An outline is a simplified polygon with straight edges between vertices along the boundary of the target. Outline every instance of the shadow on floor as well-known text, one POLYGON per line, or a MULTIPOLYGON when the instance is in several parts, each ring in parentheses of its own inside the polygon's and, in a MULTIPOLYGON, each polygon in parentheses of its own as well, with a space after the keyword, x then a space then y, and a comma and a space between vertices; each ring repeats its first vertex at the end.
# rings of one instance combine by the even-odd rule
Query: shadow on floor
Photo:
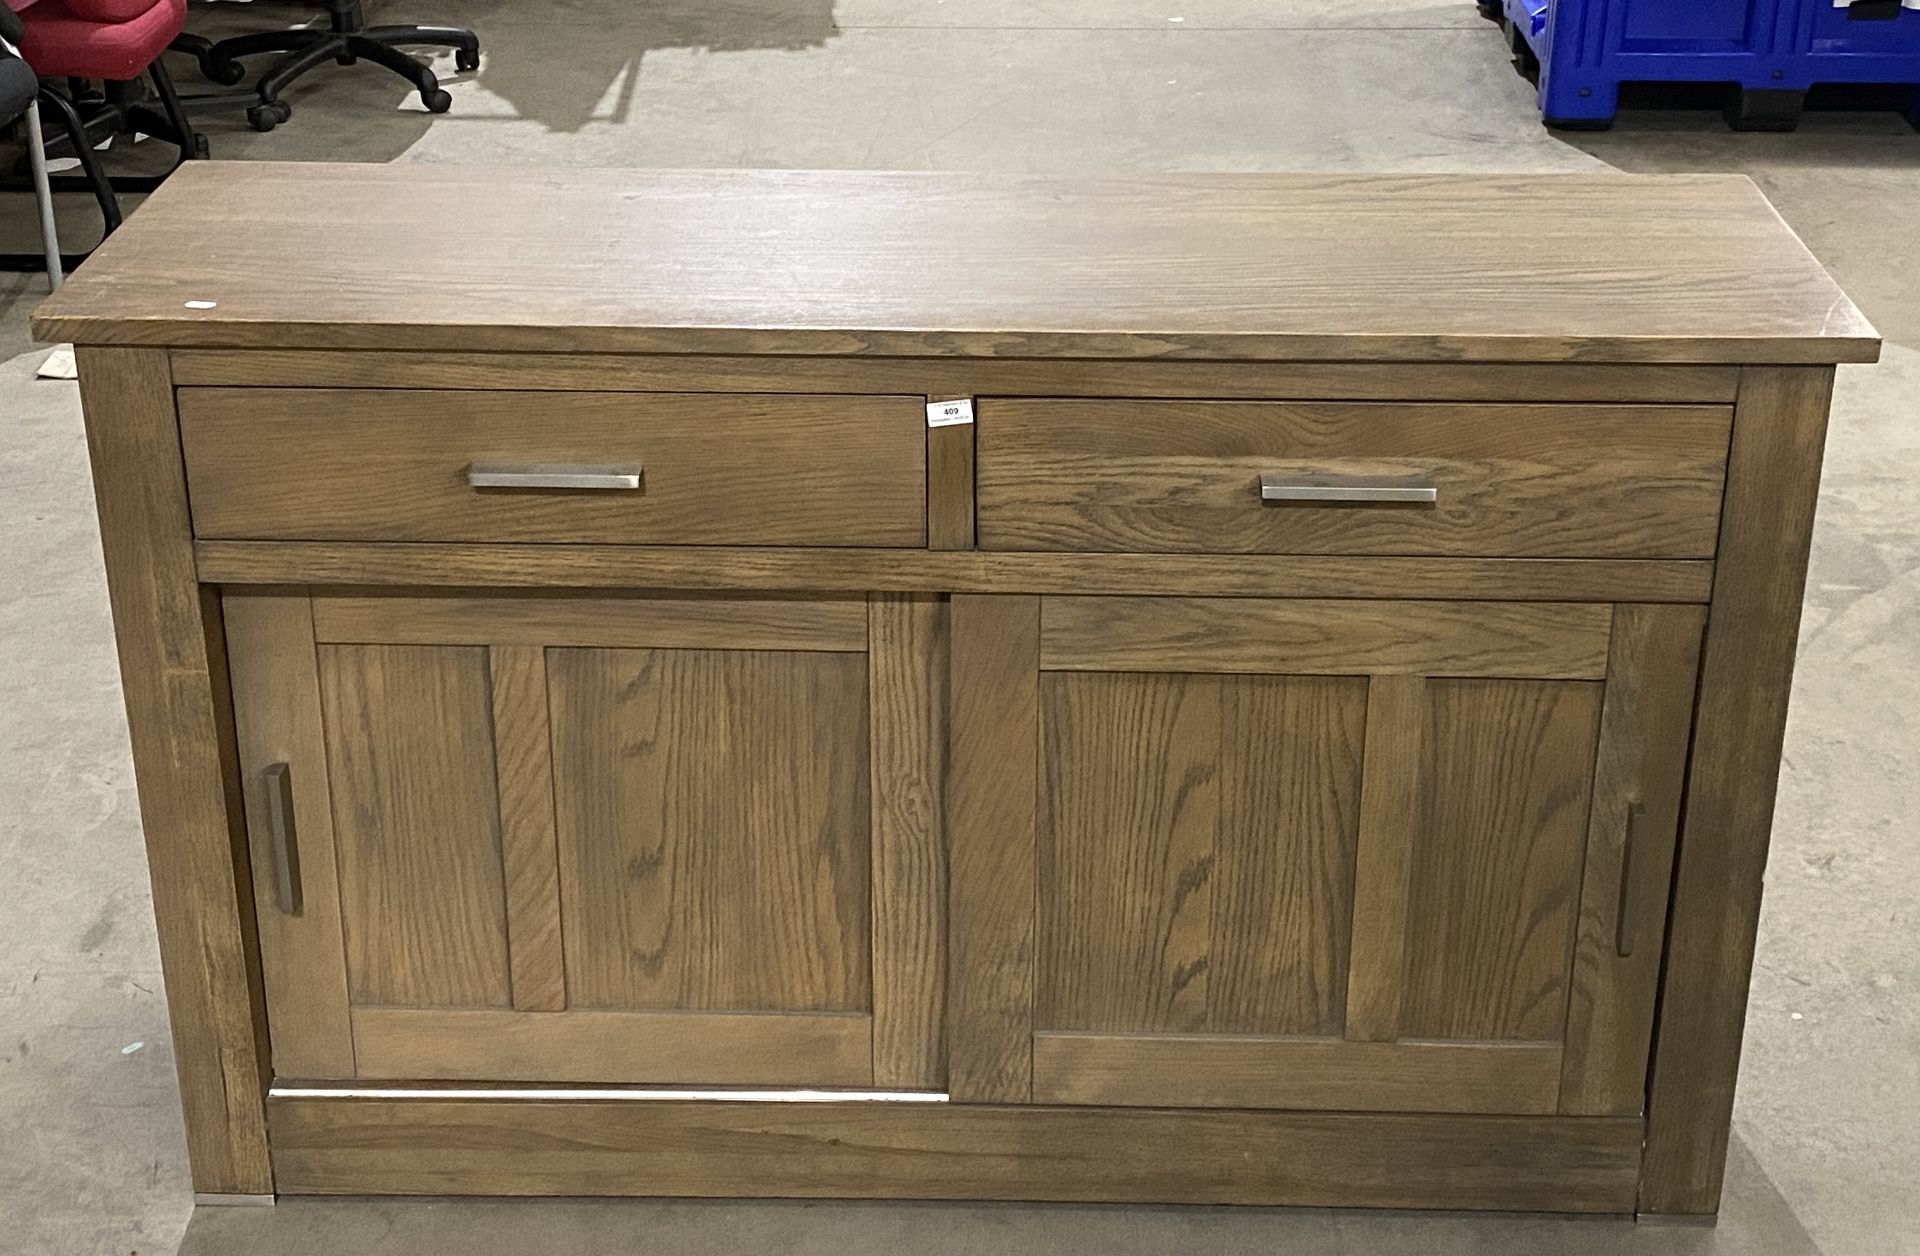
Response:
MULTIPOLYGON (((839 32, 834 20, 835 0, 719 0, 695 6, 633 4, 611 9, 604 3, 558 0, 533 6, 501 0, 410 0, 390 4, 375 0, 369 4, 369 22, 458 24, 474 29, 481 36, 484 62, 478 79, 489 91, 512 104, 515 116, 540 122, 551 132, 575 132, 592 123, 628 124, 638 76, 647 53, 671 48, 716 53, 744 51, 818 49, 839 32)), ((207 10, 196 9, 192 29, 211 38, 305 21, 309 10, 266 4, 218 4, 207 10)), ((380 142, 387 154, 362 153, 356 136, 354 160, 389 160, 413 145, 430 121, 423 112, 412 127, 392 127, 383 119, 380 142)), ((395 75, 357 68, 343 72, 372 82, 352 85, 349 91, 377 91, 398 105, 409 92, 395 75)), ((339 77, 323 69, 305 78, 287 98, 298 112, 300 94, 339 77)), ((270 60, 258 57, 249 63, 256 75, 270 60)))
POLYGON ((568 4, 551 6, 552 23, 490 43, 479 80, 488 90, 510 102, 520 117, 538 121, 554 132, 574 132, 593 122, 629 123, 637 81, 647 52, 681 48, 712 53, 763 50, 799 51, 823 47, 836 33, 833 0, 727 0, 695 7, 630 6, 610 22, 604 15, 584 24, 569 21, 568 4), (607 90, 614 89, 613 101, 606 103, 607 90))

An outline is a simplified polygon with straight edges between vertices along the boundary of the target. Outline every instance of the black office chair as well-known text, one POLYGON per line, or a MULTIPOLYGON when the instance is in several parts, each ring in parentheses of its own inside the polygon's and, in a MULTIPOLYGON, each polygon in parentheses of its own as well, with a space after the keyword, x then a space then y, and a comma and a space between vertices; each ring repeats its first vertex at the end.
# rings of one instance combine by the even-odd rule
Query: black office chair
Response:
MULTIPOLYGON (((62 260, 59 255, 43 141, 35 109, 40 86, 37 76, 14 51, 24 35, 20 20, 4 3, 0 3, 0 126, 21 118, 26 118, 28 153, 43 238, 42 260, 51 286, 57 287, 63 275, 62 260)), ((8 255, 0 259, 0 268, 9 269, 25 255, 8 255)))
POLYGON ((445 113, 452 101, 430 68, 399 48, 406 46, 448 47, 455 51, 457 68, 464 73, 479 66, 479 42, 476 33, 464 28, 418 25, 366 26, 361 0, 321 0, 331 20, 328 28, 295 28, 253 33, 214 42, 195 36, 182 36, 172 47, 195 56, 205 76, 226 87, 238 84, 246 75, 237 58, 268 52, 288 54, 269 68, 257 86, 258 102, 246 110, 247 121, 256 131, 267 132, 291 116, 291 108, 278 97, 297 77, 329 60, 348 66, 363 58, 385 67, 416 85, 423 105, 433 113, 445 113))
MULTIPOLYGON (((43 238, 43 262, 51 287, 58 287, 64 270, 58 247, 44 146, 36 110, 40 84, 34 72, 14 51, 24 34, 19 17, 0 2, 0 126, 22 118, 26 119, 28 153, 43 238)), ((0 269, 12 270, 28 259, 26 255, 0 254, 0 269)))

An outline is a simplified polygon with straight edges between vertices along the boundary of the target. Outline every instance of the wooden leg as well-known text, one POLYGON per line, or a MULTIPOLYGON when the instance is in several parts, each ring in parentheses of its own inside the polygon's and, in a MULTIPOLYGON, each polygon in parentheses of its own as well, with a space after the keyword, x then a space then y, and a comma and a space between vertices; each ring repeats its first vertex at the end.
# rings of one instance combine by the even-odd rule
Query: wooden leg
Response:
POLYGON ((1639 1209, 1648 1214, 1712 1214, 1718 1209, 1813 520, 1833 377, 1831 367, 1757 367, 1744 370, 1736 407, 1713 599, 1710 608, 1650 1087, 1639 1209))
POLYGON ((159 349, 82 347, 77 353, 96 495, 195 1190, 214 1195, 259 1195, 273 1192, 265 1134, 264 1093, 268 1072, 257 956, 250 954, 250 893, 233 770, 234 751, 217 600, 197 584, 168 356, 159 349))

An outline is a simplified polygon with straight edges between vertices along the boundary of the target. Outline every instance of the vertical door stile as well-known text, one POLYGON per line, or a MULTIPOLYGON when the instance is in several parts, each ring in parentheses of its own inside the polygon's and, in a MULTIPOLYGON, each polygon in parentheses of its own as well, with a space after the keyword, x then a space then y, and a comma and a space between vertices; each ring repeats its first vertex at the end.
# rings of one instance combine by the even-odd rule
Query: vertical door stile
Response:
POLYGON ((1355 875, 1345 1037, 1350 1041, 1392 1042, 1398 1038, 1405 979, 1405 946, 1410 873, 1421 820, 1427 683, 1424 676, 1395 674, 1370 677, 1363 759, 1363 781, 1355 875))
POLYGON ((1566 1115, 1633 1115, 1642 1111, 1668 891, 1692 713, 1692 699, 1706 612, 1697 605, 1633 605, 1616 606, 1593 787, 1585 869, 1569 991, 1560 1109, 1566 1115))
POLYGON ((955 1102, 1026 1103, 1032 1096, 1036 910, 1036 823, 1039 759, 1040 598, 1028 596, 956 595, 951 601, 951 774, 947 800, 950 836, 949 1091, 955 1102))
POLYGON ((869 600, 868 699, 871 787, 871 904, 874 1085, 884 1089, 938 1089, 945 1079, 946 875, 941 742, 947 651, 946 604, 933 596, 916 594, 875 594, 869 600))
POLYGON ((512 1004, 517 1011, 552 1012, 566 1008, 566 994, 545 653, 540 645, 492 645, 489 650, 512 1004))
POLYGON ((328 763, 310 598, 305 588, 231 590, 223 598, 237 738, 251 852, 273 1068, 276 1076, 299 1079, 354 1077, 355 1067, 328 763), (276 900, 266 773, 283 764, 291 791, 291 840, 298 844, 298 906, 287 912, 276 900))

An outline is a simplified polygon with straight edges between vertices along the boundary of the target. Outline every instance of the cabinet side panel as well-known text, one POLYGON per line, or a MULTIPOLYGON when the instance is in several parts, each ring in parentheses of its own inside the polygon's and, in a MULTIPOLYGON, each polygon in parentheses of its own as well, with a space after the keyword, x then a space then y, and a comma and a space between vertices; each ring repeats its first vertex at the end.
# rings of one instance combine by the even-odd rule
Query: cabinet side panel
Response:
POLYGON ((163 350, 84 347, 78 351, 81 393, 136 777, 194 1188, 209 1193, 260 1194, 274 1190, 267 1152, 264 1107, 266 1039, 257 973, 250 955, 252 914, 243 907, 245 844, 221 726, 228 716, 213 674, 223 665, 213 594, 198 587, 167 355, 163 350))
POLYGON ((1695 1214, 1716 1212, 1719 1202, 1823 450, 1834 371, 1823 368, 1747 368, 1737 402, 1714 596, 1709 612, 1649 1094, 1647 1150, 1639 1207, 1650 1213, 1695 1214))
POLYGON ((1601 696, 1599 683, 1507 680, 1437 680, 1430 683, 1423 827, 1414 851, 1408 904, 1407 981, 1399 1032, 1405 1038, 1558 1040, 1562 1033, 1601 696))
POLYGON ((356 1005, 509 1007, 510 1003, 504 884, 487 658, 485 648, 382 645, 328 645, 319 654, 332 780, 351 998, 356 1005))
POLYGON ((562 906, 571 1008, 616 1010, 865 1011, 869 1008, 869 822, 865 656, 850 653, 558 648, 548 651, 562 906))

